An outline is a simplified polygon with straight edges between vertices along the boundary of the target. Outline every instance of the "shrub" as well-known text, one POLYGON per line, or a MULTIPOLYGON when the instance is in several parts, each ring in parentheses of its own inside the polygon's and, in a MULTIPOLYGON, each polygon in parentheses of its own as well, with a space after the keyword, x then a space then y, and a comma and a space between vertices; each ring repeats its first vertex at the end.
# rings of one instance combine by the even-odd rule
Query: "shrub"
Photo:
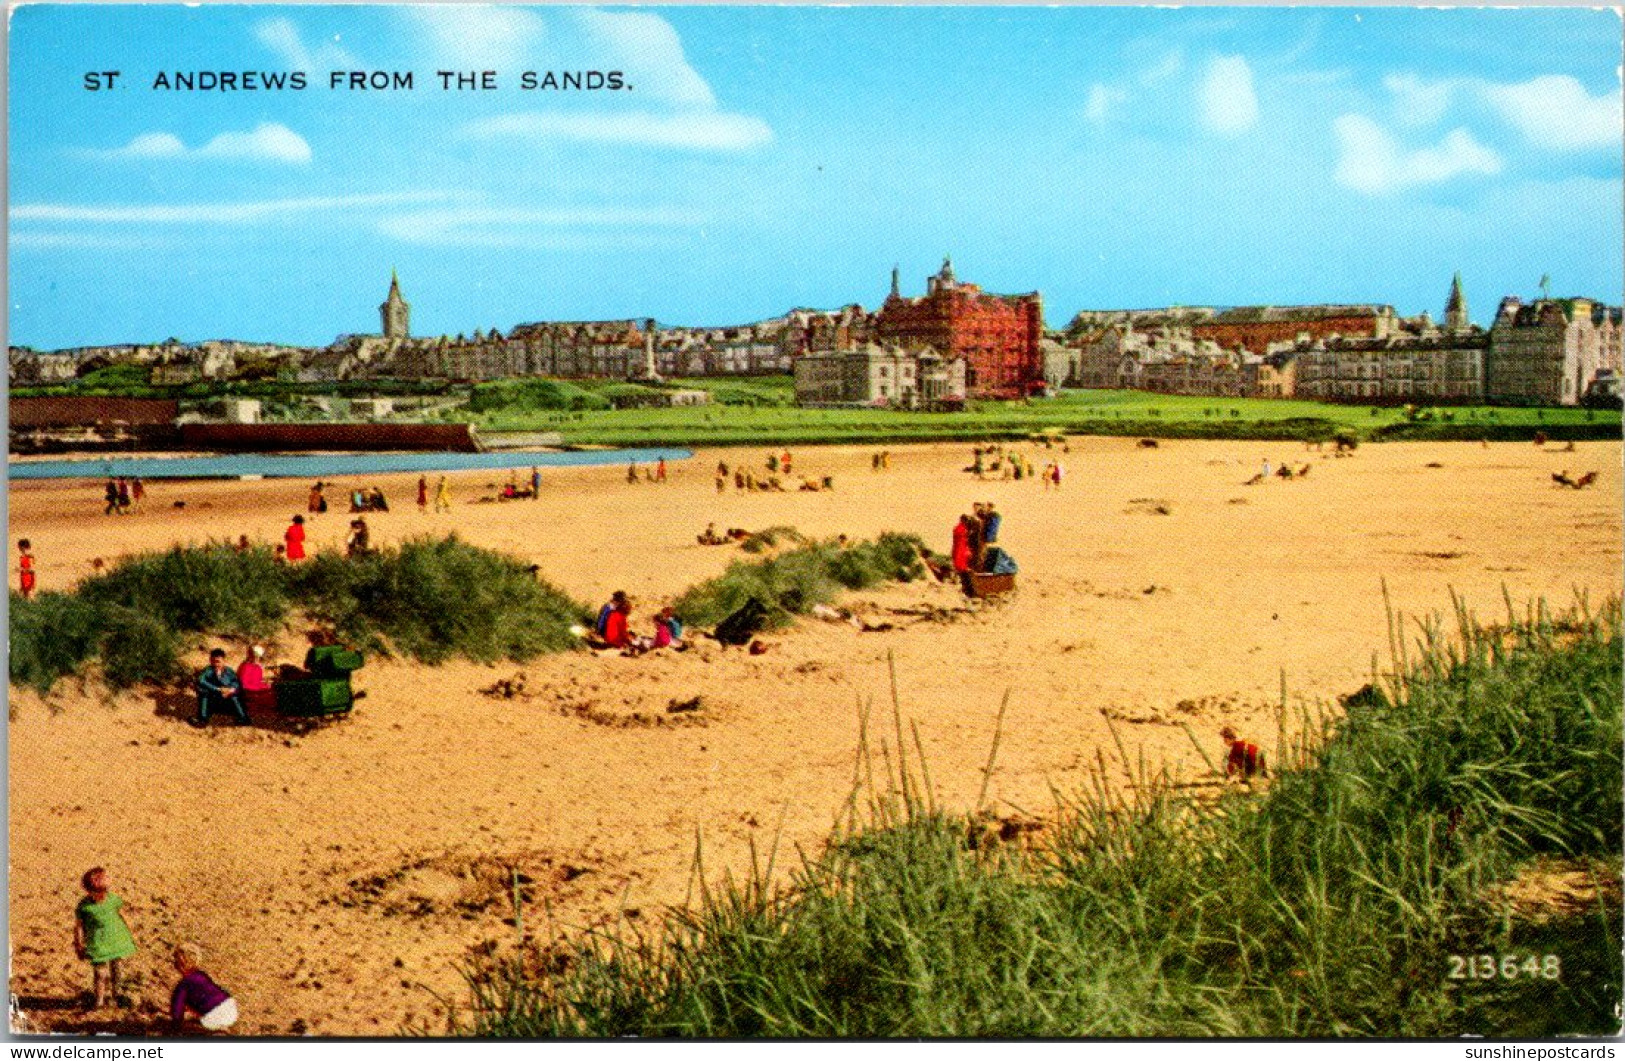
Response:
POLYGON ((114 687, 125 687, 145 681, 161 681, 178 677, 184 672, 180 662, 181 638, 175 629, 154 615, 118 605, 105 608, 101 617, 104 632, 101 639, 100 650, 104 676, 114 687))
POLYGON ((554 410, 603 410, 611 407, 609 400, 568 382, 549 379, 525 378, 478 384, 472 390, 467 408, 475 412, 554 410))
POLYGON ((95 607, 119 606, 155 619, 178 631, 208 631, 226 636, 250 638, 268 636, 285 622, 290 604, 287 567, 276 563, 270 550, 261 546, 242 553, 224 544, 199 547, 174 547, 166 552, 133 556, 120 561, 106 574, 86 580, 79 591, 84 600, 95 607))
MULTIPOLYGON (((924 544, 914 536, 887 532, 874 542, 860 542, 842 546, 832 541, 805 544, 762 562, 735 561, 721 576, 692 587, 674 603, 675 612, 687 623, 699 626, 713 626, 754 597, 768 607, 770 627, 783 627, 795 616, 810 612, 814 605, 832 601, 842 589, 864 589, 888 580, 909 581, 924 572, 918 553, 924 544)), ((771 528, 782 537, 794 535, 794 541, 802 538, 791 528, 771 528)))
POLYGON ((14 592, 10 596, 10 635, 9 672, 11 681, 46 693, 57 680, 73 673, 87 659, 96 653, 101 643, 102 623, 98 609, 77 595, 49 592, 26 600, 14 592))

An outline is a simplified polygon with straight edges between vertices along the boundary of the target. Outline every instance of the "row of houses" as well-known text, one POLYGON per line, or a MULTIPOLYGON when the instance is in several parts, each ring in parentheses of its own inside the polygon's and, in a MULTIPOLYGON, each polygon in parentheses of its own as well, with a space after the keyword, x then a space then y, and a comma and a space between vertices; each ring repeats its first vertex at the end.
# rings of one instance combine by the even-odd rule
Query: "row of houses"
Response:
POLYGON ((1485 401, 1570 405, 1617 387, 1621 366, 1621 310, 1589 299, 1504 299, 1489 330, 1470 324, 1459 277, 1453 282, 1442 327, 1426 315, 1402 320, 1387 306, 1315 307, 1264 307, 1241 313, 1188 308, 1079 315, 1069 332, 1067 384, 1076 387, 1133 388, 1172 394, 1307 398, 1330 401, 1451 403, 1485 401), (1302 327, 1291 339, 1279 337, 1292 321, 1302 327))

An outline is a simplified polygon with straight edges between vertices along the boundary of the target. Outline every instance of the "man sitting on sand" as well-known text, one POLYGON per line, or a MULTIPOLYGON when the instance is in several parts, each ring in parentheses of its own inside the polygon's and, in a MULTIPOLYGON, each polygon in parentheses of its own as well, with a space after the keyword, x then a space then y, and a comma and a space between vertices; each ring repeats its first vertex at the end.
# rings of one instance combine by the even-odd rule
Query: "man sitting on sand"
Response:
POLYGON ((207 725, 212 710, 223 707, 231 712, 238 725, 249 725, 250 721, 241 701, 238 675, 226 663, 224 650, 217 648, 210 652, 210 665, 199 674, 196 684, 198 696, 198 714, 190 721, 193 726, 200 728, 207 725))

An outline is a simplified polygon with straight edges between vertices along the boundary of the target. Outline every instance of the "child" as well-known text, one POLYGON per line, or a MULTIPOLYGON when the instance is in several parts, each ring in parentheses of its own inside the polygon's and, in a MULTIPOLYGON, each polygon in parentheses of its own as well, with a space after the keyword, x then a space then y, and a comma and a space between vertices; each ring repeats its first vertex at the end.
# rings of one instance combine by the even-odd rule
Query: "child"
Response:
POLYGON ((86 893, 77 906, 74 940, 76 956, 93 964, 93 1007, 99 1009, 118 996, 121 977, 121 962, 137 951, 122 899, 109 891, 106 869, 96 866, 82 876, 82 885, 86 893))
POLYGON ((18 543, 20 556, 19 561, 20 594, 25 599, 30 599, 33 595, 36 583, 36 579, 31 552, 31 543, 29 539, 21 539, 18 543))
POLYGON ((286 557, 289 562, 296 562, 305 559, 306 554, 304 545, 306 534, 304 526, 305 521, 303 515, 295 514, 292 518, 291 524, 285 532, 286 557))
POLYGON ((684 647, 681 640, 683 629, 682 622, 675 617, 674 608, 666 607, 659 612, 655 619, 655 634, 652 647, 657 648, 671 647, 679 650, 684 647))
POLYGON ((198 967, 201 957, 201 949, 194 943, 181 943, 174 948, 173 965, 182 978, 174 988, 171 1001, 172 1032, 177 1035, 182 1031, 188 1011, 197 1013, 200 1025, 207 1031, 220 1031, 231 1027, 238 1019, 238 1009, 234 998, 220 987, 209 975, 198 967))
POLYGON ((1256 744, 1238 739, 1236 730, 1227 724, 1221 731, 1221 737, 1228 746, 1225 774, 1227 780, 1233 776, 1239 776, 1242 780, 1250 781, 1256 776, 1269 777, 1264 753, 1256 744))

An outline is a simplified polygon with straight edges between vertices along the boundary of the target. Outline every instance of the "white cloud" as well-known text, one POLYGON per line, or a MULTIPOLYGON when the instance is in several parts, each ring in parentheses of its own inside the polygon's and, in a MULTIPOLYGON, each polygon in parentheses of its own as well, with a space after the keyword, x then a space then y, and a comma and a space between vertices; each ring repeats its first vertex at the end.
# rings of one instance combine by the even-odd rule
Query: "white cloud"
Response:
POLYGON ((326 70, 356 68, 361 65, 353 55, 338 45, 337 40, 320 42, 314 49, 306 45, 297 26, 290 19, 279 17, 258 21, 254 27, 254 35, 261 43, 286 63, 289 69, 309 72, 326 70))
POLYGON ((1094 84, 1090 89, 1085 103, 1084 114, 1087 120, 1098 125, 1106 122, 1112 111, 1128 99, 1128 94, 1123 90, 1103 84, 1094 84))
POLYGON ((1172 48, 1153 61, 1142 67, 1136 75, 1136 79, 1141 85, 1150 86, 1167 80, 1180 73, 1184 65, 1184 54, 1180 48, 1172 48))
POLYGON ((1621 98, 1618 91, 1592 96, 1578 80, 1568 75, 1546 75, 1518 84, 1501 85, 1490 83, 1482 87, 1484 98, 1535 146, 1558 150, 1580 150, 1598 148, 1619 149, 1622 132, 1621 98))
POLYGON ((250 223, 281 217, 322 212, 349 211, 377 206, 393 206, 434 201, 446 198, 442 192, 409 192, 343 196, 293 198, 221 203, 202 203, 171 205, 92 205, 45 203, 19 204, 9 213, 13 221, 116 224, 195 224, 250 223))
POLYGON ((1209 61, 1197 89, 1198 116, 1203 128, 1217 135, 1230 137, 1243 134, 1258 125, 1259 112, 1252 71, 1245 58, 1240 56, 1219 56, 1209 61))
POLYGON ((1408 150, 1376 122, 1362 115, 1347 114, 1335 119, 1333 126, 1339 145, 1339 158, 1334 178, 1345 187, 1369 195, 1388 193, 1415 186, 1441 183, 1461 176, 1498 174, 1504 168, 1500 155, 1477 142, 1464 127, 1451 131, 1436 145, 1408 150))
POLYGON ((1450 107, 1457 87, 1454 81, 1426 81, 1414 74, 1393 74, 1384 78, 1383 85, 1394 97, 1396 119, 1404 124, 1414 126, 1427 126, 1435 124, 1442 119, 1450 107))
POLYGON ((222 132, 197 149, 188 148, 179 137, 167 132, 151 132, 138 135, 122 147, 110 150, 85 152, 90 157, 111 160, 207 159, 302 164, 311 162, 313 152, 303 137, 280 123, 262 123, 247 132, 222 132))
POLYGON ((705 151, 742 151, 769 143, 774 135, 766 123, 754 117, 711 111, 694 111, 665 114, 648 111, 608 111, 586 112, 534 111, 501 115, 478 121, 464 128, 466 134, 479 139, 514 137, 541 141, 556 140, 583 143, 631 145, 705 151))
POLYGON ((539 15, 527 9, 497 4, 454 4, 404 7, 402 12, 424 35, 438 69, 517 70, 542 60, 539 52, 547 39, 547 26, 539 15))
POLYGON ((677 106, 713 109, 717 101, 710 86, 687 61, 679 34, 662 16, 645 12, 615 13, 585 9, 571 13, 586 39, 587 54, 600 56, 608 68, 621 69, 639 93, 677 106))
POLYGON ((595 207, 537 210, 494 207, 457 207, 412 211, 385 218, 376 226, 379 233, 404 242, 433 245, 528 246, 547 239, 602 239, 606 237, 635 241, 638 233, 702 224, 705 218, 694 211, 659 208, 595 207))

